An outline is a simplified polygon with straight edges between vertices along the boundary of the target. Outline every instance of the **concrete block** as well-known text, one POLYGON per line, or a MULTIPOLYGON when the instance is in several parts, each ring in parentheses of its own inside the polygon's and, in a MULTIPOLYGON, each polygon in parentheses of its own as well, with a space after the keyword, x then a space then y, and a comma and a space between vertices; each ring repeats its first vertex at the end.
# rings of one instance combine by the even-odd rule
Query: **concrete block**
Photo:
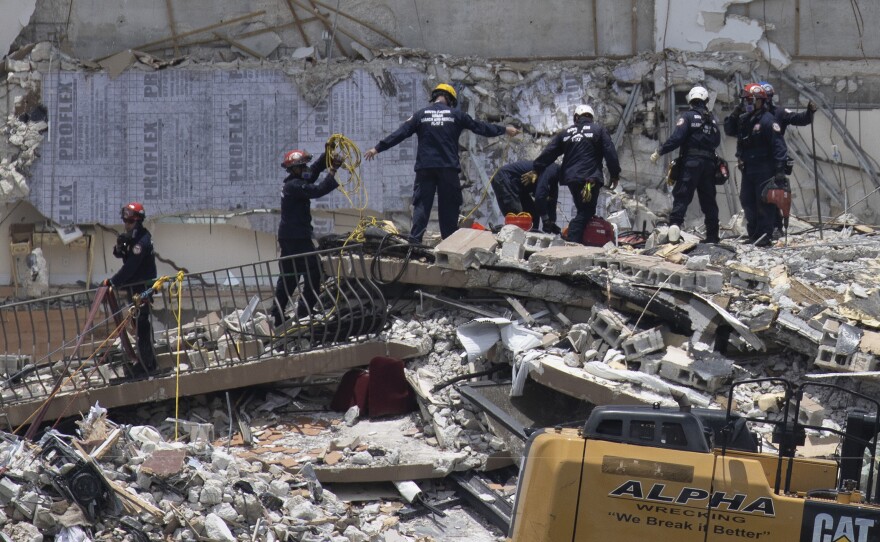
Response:
POLYGON ((658 327, 638 333, 627 338, 621 343, 621 347, 625 356, 627 361, 634 360, 643 357, 648 354, 661 350, 665 347, 662 334, 658 327))
POLYGON ((518 243, 524 245, 526 241, 526 232, 517 226, 513 225, 504 225, 497 235, 497 241, 502 244, 508 242, 518 243))
POLYGON ((218 359, 227 360, 231 360, 246 359, 260 356, 263 352, 263 342, 260 340, 254 340, 250 341, 235 341, 234 343, 227 341, 222 341, 218 343, 218 359))
POLYGON ((717 293, 721 291, 724 283, 723 276, 721 273, 713 271, 695 271, 694 274, 695 284, 695 288, 698 292, 707 293, 717 293))
POLYGON ((778 326, 794 332, 803 337, 818 345, 822 340, 823 336, 822 332, 811 327, 808 322, 786 310, 778 312, 776 321, 778 326))
POLYGON ((598 305, 594 305, 592 314, 589 324, 591 332, 602 339, 608 345, 615 348, 619 346, 625 336, 631 335, 631 331, 626 325, 624 318, 612 310, 598 305))
POLYGON ((732 371, 732 364, 716 360, 699 360, 691 359, 689 355, 681 349, 671 347, 667 349, 667 354, 661 359, 659 373, 661 377, 692 387, 710 392, 714 392, 723 387, 730 376, 732 371))
POLYGON ((781 392, 775 393, 767 393, 759 395, 756 400, 757 407, 765 413, 775 413, 779 412, 784 404, 785 394, 781 392))
POLYGON ((589 247, 581 245, 565 245, 561 246, 554 246, 535 253, 530 256, 528 262, 529 268, 535 272, 547 275, 555 276, 570 275, 575 272, 595 267, 601 258, 605 256, 604 249, 597 247, 589 247))
MULTIPOLYGON (((500 257, 501 261, 519 261, 523 259, 525 255, 525 249, 522 243, 508 241, 501 244, 500 257)), ((518 230, 520 228, 513 226, 518 230)))
POLYGON ((497 245, 496 237, 492 232, 463 228, 456 231, 450 236, 442 241, 434 248, 436 265, 459 270, 465 270, 471 267, 478 267, 492 262, 495 258, 494 252, 497 245))
POLYGON ((21 491, 21 485, 15 483, 7 477, 3 477, 0 481, 0 499, 4 503, 8 503, 14 501, 18 498, 21 491))
POLYGON ((639 359, 627 360, 627 366, 629 370, 639 371, 640 372, 651 375, 657 375, 659 371, 660 359, 641 358, 639 359))
POLYGON ((533 232, 525 232, 525 241, 524 245, 526 253, 529 254, 541 251, 551 247, 552 246, 564 246, 564 242, 556 235, 533 232))
POLYGON ((696 283, 695 276, 695 272, 689 271, 683 266, 666 262, 649 269, 648 281, 656 285, 665 284, 687 289, 695 289, 696 283))
POLYGON ((814 361, 814 366, 834 372, 854 372, 873 371, 877 370, 878 362, 875 356, 859 351, 849 355, 838 352, 835 347, 823 344, 819 346, 817 356, 814 361))
POLYGON ((826 409, 819 403, 805 394, 800 401, 800 409, 798 415, 800 422, 808 425, 821 426, 824 419, 827 413, 826 409))

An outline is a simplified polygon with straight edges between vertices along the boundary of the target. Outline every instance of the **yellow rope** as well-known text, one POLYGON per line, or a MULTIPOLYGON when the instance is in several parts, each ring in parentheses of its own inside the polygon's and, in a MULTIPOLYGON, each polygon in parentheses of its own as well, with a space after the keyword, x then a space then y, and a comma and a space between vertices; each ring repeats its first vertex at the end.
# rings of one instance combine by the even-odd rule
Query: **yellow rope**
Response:
POLYGON ((176 360, 175 379, 176 377, 175 388, 175 428, 174 437, 175 443, 178 439, 179 402, 180 392, 179 394, 180 373, 180 363, 182 332, 182 300, 183 282, 185 275, 182 271, 178 271, 175 281, 169 287, 169 294, 172 298, 176 292, 177 296, 178 310, 176 316, 178 326, 177 331, 176 360))

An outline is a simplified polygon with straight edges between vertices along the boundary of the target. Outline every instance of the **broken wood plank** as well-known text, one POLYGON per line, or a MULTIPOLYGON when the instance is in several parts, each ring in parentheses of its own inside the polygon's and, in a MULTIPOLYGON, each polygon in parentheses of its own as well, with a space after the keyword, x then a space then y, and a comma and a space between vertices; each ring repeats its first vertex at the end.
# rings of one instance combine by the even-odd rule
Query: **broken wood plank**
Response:
MULTIPOLYGON (((341 54, 346 55, 345 51, 340 40, 335 31, 338 29, 338 24, 331 24, 329 18, 324 17, 319 11, 317 6, 313 0, 309 0, 315 14, 319 16, 323 24, 328 35, 333 39, 341 54)), ((330 57, 330 48, 328 47, 326 56, 330 57)))
POLYGON ((121 428, 115 428, 100 446, 99 446, 89 454, 92 460, 97 460, 104 456, 109 449, 118 441, 122 433, 121 428))
POLYGON ((173 46, 175 58, 176 57, 180 56, 176 25, 174 17, 173 12, 172 0, 166 0, 166 8, 168 15, 169 23, 169 27, 171 31, 171 38, 173 46))

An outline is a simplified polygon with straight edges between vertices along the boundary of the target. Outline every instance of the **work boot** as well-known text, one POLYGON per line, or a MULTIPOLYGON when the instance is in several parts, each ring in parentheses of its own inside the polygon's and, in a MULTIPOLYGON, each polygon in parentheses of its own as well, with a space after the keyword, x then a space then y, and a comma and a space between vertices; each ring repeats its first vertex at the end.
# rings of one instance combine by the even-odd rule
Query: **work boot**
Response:
POLYGON ((772 240, 770 235, 765 235, 754 242, 754 246, 759 247, 767 247, 771 245, 772 244, 772 240))
POLYGON ((680 226, 676 224, 672 224, 668 229, 667 235, 667 239, 669 243, 678 243, 680 239, 680 226))
POLYGON ((705 244, 718 244, 720 241, 718 228, 717 226, 713 228, 707 228, 705 238, 698 243, 705 244))

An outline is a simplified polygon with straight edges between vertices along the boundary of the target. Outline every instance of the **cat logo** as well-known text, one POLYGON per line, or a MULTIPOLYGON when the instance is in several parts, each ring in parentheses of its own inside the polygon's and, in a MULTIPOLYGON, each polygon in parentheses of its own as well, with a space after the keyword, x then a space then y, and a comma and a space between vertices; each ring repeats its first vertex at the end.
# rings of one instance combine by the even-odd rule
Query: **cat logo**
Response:
POLYGON ((841 516, 836 518, 830 514, 820 513, 815 516, 811 542, 868 542, 877 538, 870 536, 877 520, 868 518, 855 518, 847 516, 841 516))

